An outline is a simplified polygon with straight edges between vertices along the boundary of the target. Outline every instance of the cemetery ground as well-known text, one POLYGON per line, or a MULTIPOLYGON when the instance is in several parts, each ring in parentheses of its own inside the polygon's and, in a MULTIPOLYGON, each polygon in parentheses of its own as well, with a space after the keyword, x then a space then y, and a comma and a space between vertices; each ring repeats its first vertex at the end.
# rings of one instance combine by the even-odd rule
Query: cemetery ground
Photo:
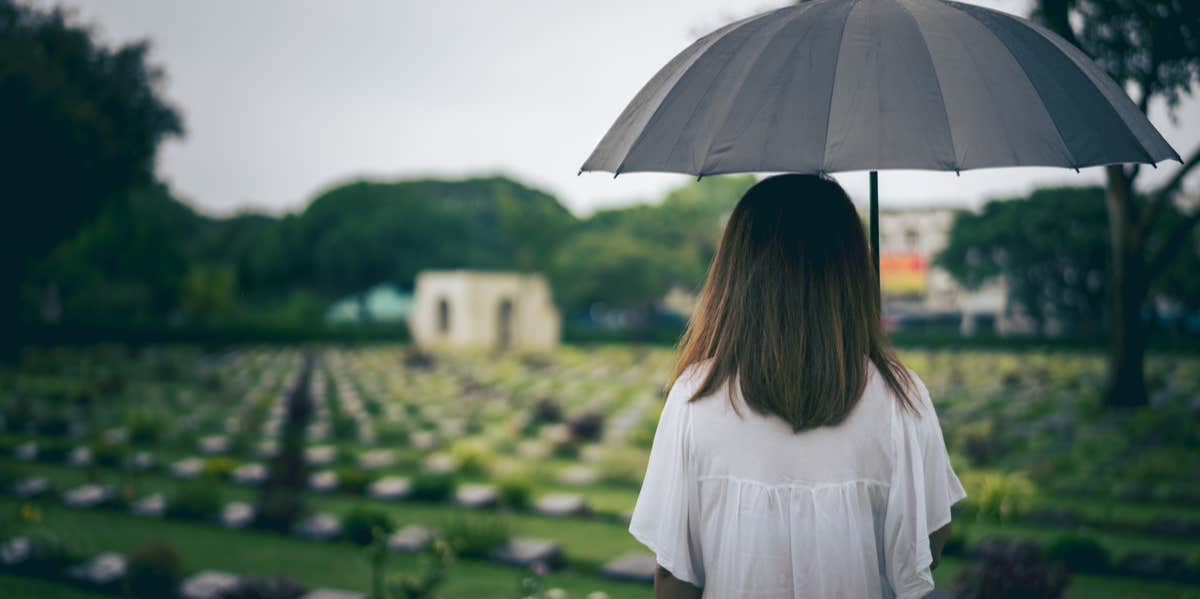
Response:
MULTIPOLYGON (((549 354, 423 353, 398 345, 361 347, 252 347, 214 353, 186 346, 29 349, 18 367, 0 373, 0 595, 18 597, 186 596, 191 597, 345 597, 375 595, 461 597, 649 597, 653 558, 626 533, 673 359, 670 349, 625 345, 566 347, 549 354)), ((1069 575, 1066 597, 1200 597, 1200 356, 1155 353, 1147 362, 1153 405, 1130 412, 1099 406, 1104 362, 1096 352, 907 350, 901 356, 926 382, 937 406, 948 447, 970 497, 955 507, 954 533, 935 577, 941 590, 989 576, 1031 586, 1069 575)))

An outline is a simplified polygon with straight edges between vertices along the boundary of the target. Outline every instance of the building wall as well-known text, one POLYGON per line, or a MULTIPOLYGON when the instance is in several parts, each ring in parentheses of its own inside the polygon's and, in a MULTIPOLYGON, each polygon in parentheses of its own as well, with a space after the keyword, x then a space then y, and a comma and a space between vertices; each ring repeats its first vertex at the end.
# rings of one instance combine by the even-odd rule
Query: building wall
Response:
POLYGON ((429 348, 452 347, 501 348, 501 306, 506 301, 510 302, 508 347, 522 349, 548 349, 559 343, 561 319, 552 301, 549 287, 542 276, 512 273, 469 271, 425 271, 417 275, 414 305, 409 324, 414 340, 420 346, 429 348), (448 329, 442 331, 439 304, 446 301, 448 316, 448 329))
POLYGON ((933 265, 934 258, 946 245, 957 210, 946 208, 920 208, 904 210, 886 211, 880 213, 880 254, 915 254, 921 256, 926 265, 923 290, 917 296, 900 298, 884 298, 887 304, 906 311, 931 314, 959 312, 963 315, 962 331, 969 334, 977 329, 977 323, 985 319, 993 322, 996 331, 1002 333, 1022 330, 1022 323, 1008 314, 1006 288, 1002 278, 972 290, 961 287, 948 272, 933 265))

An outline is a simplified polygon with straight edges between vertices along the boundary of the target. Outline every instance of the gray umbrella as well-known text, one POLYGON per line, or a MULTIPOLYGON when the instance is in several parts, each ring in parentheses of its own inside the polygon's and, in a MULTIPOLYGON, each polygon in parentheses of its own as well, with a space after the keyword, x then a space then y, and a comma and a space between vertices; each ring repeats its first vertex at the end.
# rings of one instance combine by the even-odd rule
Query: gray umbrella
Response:
POLYGON ((821 173, 871 170, 871 238, 877 265, 877 169, 963 170, 1007 166, 1053 166, 1074 168, 1119 163, 1152 163, 1180 157, 1114 81, 1077 48, 1041 26, 1013 15, 964 3, 941 0, 815 0, 754 16, 728 25, 701 38, 670 61, 637 94, 583 165, 581 171, 686 173, 699 176, 751 172, 821 173))

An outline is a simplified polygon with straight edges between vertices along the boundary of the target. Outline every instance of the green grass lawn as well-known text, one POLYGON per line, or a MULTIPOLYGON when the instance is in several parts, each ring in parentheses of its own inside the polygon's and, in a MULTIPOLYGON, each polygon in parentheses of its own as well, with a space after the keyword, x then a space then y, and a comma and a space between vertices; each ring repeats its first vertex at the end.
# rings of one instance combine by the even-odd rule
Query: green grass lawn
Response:
MULTIPOLYGON (((347 544, 301 541, 281 535, 255 531, 231 531, 210 525, 143 518, 112 512, 75 510, 51 504, 43 507, 44 527, 88 554, 109 550, 126 552, 152 539, 167 539, 179 549, 188 571, 215 569, 258 575, 285 575, 296 579, 311 587, 325 586, 367 592, 370 588, 370 569, 364 550, 347 544)), ((474 561, 460 561, 454 564, 443 594, 445 598, 515 597, 519 580, 525 573, 521 569, 474 561)), ((582 597, 593 590, 602 590, 614 598, 650 597, 649 586, 617 582, 568 570, 547 576, 544 584, 563 588, 573 596, 582 597)), ((391 560, 389 570, 396 573, 411 572, 416 566, 417 556, 396 553, 391 560)), ((0 511, 12 514, 19 504, 15 499, 0 499, 0 511)))

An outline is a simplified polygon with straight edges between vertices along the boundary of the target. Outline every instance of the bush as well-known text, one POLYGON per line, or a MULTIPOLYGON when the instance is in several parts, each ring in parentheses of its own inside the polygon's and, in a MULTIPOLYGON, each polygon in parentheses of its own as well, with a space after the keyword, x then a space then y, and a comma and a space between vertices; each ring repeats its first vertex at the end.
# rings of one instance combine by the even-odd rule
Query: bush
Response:
POLYGON ((467 558, 485 558, 495 549, 507 542, 511 535, 511 525, 508 520, 500 516, 460 514, 446 521, 442 528, 446 541, 457 555, 467 558))
POLYGON ((478 440, 467 439, 459 441, 453 445, 450 451, 458 472, 465 474, 484 474, 493 461, 493 457, 486 445, 478 440))
POLYGON ((429 501, 444 501, 453 493, 455 485, 454 475, 448 474, 426 473, 418 473, 411 479, 411 494, 414 499, 429 501))
POLYGON ((386 536, 394 530, 394 524, 391 518, 387 513, 377 509, 360 507, 354 509, 343 518, 343 531, 347 539, 356 545, 367 546, 375 540, 375 531, 378 529, 382 535, 386 536))
POLYGON ((306 589, 298 582, 288 578, 269 578, 248 576, 240 578, 236 587, 222 595, 220 599, 296 599, 304 595, 306 589))
POLYGON ((73 448, 71 445, 64 442, 48 442, 38 444, 38 451, 37 458, 42 461, 56 463, 63 463, 73 448))
POLYGON ((215 519, 220 513, 223 508, 221 495, 217 487, 209 483, 194 483, 179 490, 170 499, 167 504, 167 512, 168 516, 182 519, 207 521, 215 519))
POLYGON ((207 477, 222 480, 226 480, 230 478, 233 472, 239 465, 237 461, 231 458, 223 456, 214 456, 206 459, 203 466, 203 475, 207 477))
POLYGON ((128 594, 139 599, 157 599, 175 596, 183 577, 183 566, 181 557, 173 545, 165 541, 152 541, 136 548, 128 556, 126 583, 128 594))
POLYGON ((1030 541, 1015 543, 988 539, 981 542, 979 549, 981 559, 976 563, 964 568, 956 579, 955 592, 963 599, 999 599, 1003 598, 1052 599, 1062 596, 1070 580, 1070 573, 1060 564, 1048 564, 1041 548, 1037 543, 1030 541))
POLYGON ((536 402, 532 408, 532 421, 539 423, 556 423, 562 421, 562 411, 557 402, 549 398, 545 398, 536 402))
POLYGON ((1011 521, 1020 518, 1029 508, 1035 495, 1035 488, 1032 482, 1022 473, 968 472, 961 478, 968 495, 967 503, 975 509, 978 518, 990 518, 1003 521, 1011 521))
POLYGON ((363 493, 372 480, 371 475, 359 468, 344 468, 337 472, 338 476, 339 490, 346 493, 359 495, 363 493))
POLYGON ((594 412, 585 412, 574 417, 567 423, 572 434, 575 439, 591 441, 598 441, 603 434, 604 418, 602 414, 594 412))
POLYGON ((120 446, 108 443, 98 443, 92 447, 92 453, 95 465, 106 468, 114 468, 120 466, 124 461, 125 453, 125 449, 120 446))
POLYGON ((36 425, 36 430, 40 435, 56 437, 66 436, 70 430, 70 421, 65 417, 58 415, 52 415, 43 418, 38 421, 36 425))
POLYGON ((520 510, 529 507, 534 483, 528 475, 521 473, 512 473, 500 478, 497 483, 499 497, 503 504, 511 508, 520 510))
POLYGON ((1070 571, 1080 573, 1102 573, 1108 571, 1110 567, 1110 556, 1108 550, 1092 538, 1076 534, 1068 534, 1057 538, 1047 547, 1047 558, 1051 561, 1063 563, 1070 571))
POLYGON ((637 488, 640 485, 645 472, 645 468, 648 458, 643 452, 633 449, 610 448, 602 454, 597 464, 599 474, 602 481, 611 484, 637 488))
POLYGON ((152 445, 158 442, 161 438, 164 426, 161 420, 145 412, 137 412, 130 417, 127 423, 130 442, 137 445, 152 445))

